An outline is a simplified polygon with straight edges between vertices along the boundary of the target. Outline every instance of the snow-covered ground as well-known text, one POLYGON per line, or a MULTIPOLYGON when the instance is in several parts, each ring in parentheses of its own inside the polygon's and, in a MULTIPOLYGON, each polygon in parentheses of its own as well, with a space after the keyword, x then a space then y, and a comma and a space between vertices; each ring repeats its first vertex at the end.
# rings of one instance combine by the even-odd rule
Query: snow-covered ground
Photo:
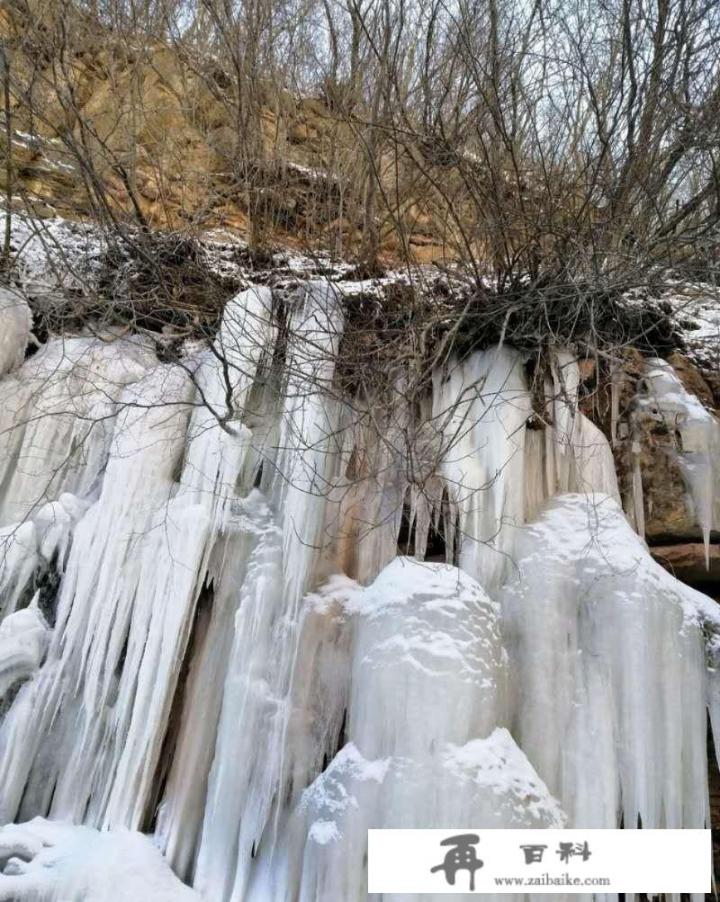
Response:
POLYGON ((161 902, 200 902, 200 897, 176 878, 161 854, 148 837, 123 829, 101 832, 88 827, 51 822, 38 817, 29 822, 0 828, 0 901, 7 902, 30 900, 34 902, 161 902))

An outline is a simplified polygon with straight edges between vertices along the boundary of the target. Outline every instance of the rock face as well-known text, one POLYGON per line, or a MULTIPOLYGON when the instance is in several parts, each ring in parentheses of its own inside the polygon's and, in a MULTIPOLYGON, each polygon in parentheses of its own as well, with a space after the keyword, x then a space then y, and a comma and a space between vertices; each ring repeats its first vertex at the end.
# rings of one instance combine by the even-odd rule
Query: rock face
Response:
MULTIPOLYGON (((16 89, 12 96, 12 138, 13 186, 16 196, 30 197, 36 214, 46 219, 58 214, 80 220, 94 216, 94 198, 87 188, 87 167, 93 168, 93 183, 111 210, 141 217, 154 228, 184 229, 191 223, 297 247, 301 234, 324 247, 346 250, 362 241, 362 212, 350 203, 358 177, 357 135, 333 108, 330 97, 300 97, 264 82, 249 120, 243 123, 243 140, 252 146, 254 200, 250 205, 245 185, 239 187, 233 175, 239 164, 238 133, 229 74, 190 64, 170 46, 154 41, 131 54, 111 33, 97 33, 87 18, 65 10, 72 47, 65 49, 69 66, 61 68, 68 81, 58 86, 58 66, 30 49, 44 44, 56 26, 51 11, 33 0, 28 5, 6 4, 0 11, 0 36, 10 51, 16 89), (34 114, 16 99, 32 91, 34 114), (65 91, 72 91, 74 115, 69 116, 65 91)), ((417 184, 417 175, 403 179, 402 233, 414 260, 422 263, 447 257, 451 236, 439 201, 417 184)), ((377 221, 382 256, 393 260, 400 249, 398 234, 388 216, 377 221)), ((409 156, 401 165, 401 172, 413 172, 409 156)), ((0 188, 6 189, 4 165, 0 174, 0 188)))
POLYGON ((652 549, 653 557, 666 569, 682 582, 702 589, 720 600, 720 545, 711 543, 707 557, 705 546, 701 543, 685 543, 675 545, 657 546, 652 549))
POLYGON ((652 546, 703 541, 707 547, 720 526, 720 424, 715 413, 713 392, 699 369, 681 354, 673 354, 666 360, 633 358, 618 380, 616 404, 624 411, 617 427, 616 456, 621 474, 625 508, 636 528, 652 546))

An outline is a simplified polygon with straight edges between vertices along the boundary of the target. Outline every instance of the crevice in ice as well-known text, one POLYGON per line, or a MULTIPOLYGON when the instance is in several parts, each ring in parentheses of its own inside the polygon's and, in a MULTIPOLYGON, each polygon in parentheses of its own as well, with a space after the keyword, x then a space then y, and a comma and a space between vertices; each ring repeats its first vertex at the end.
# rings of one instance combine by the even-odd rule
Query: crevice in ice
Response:
POLYGON ((23 686, 29 681, 30 677, 20 677, 8 686, 0 697, 0 722, 10 709, 23 686))
POLYGON ((38 608, 50 627, 55 627, 58 598, 62 576, 59 559, 60 554, 57 550, 50 560, 45 561, 41 568, 34 578, 34 587, 37 594, 36 600, 38 608))
MULTIPOLYGON (((158 761, 156 773, 153 779, 153 788, 149 795, 148 808, 142 829, 146 832, 154 832, 158 824, 159 806, 164 796, 177 750, 182 725, 190 713, 186 710, 188 686, 192 665, 199 655, 206 640, 212 617, 215 596, 213 584, 206 581, 201 590, 196 603, 195 613, 172 702, 165 735, 158 761)), ((191 851, 194 857, 195 848, 191 851)))
POLYGON ((410 499, 410 489, 408 489, 403 503, 400 528, 397 539, 398 554, 403 555, 413 555, 415 552, 416 536, 415 538, 416 522, 410 499))

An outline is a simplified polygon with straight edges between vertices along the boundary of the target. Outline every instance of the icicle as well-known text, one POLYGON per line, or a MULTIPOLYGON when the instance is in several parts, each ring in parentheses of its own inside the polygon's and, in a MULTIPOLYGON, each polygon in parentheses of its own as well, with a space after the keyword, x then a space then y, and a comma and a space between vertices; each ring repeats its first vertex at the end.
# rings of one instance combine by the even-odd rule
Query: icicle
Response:
POLYGON ((530 396, 525 384, 520 357, 513 349, 498 348, 483 352, 476 352, 463 362, 453 361, 446 371, 437 371, 433 376, 433 423, 443 436, 443 457, 440 469, 448 494, 460 512, 460 566, 488 588, 496 587, 510 569, 515 529, 524 523, 524 454, 525 424, 531 413, 530 396))
POLYGON ((47 501, 54 501, 65 491, 84 497, 96 490, 107 461, 113 428, 113 418, 125 387, 143 378, 157 362, 147 343, 138 339, 108 341, 86 338, 53 339, 0 384, 0 524, 19 522, 30 516, 47 501))
POLYGON ((642 479, 642 473, 640 461, 641 449, 640 442, 638 438, 634 436, 632 440, 631 449, 631 453, 633 465, 632 474, 632 503, 633 517, 636 530, 639 536, 644 539, 645 537, 645 520, 644 497, 642 479))
POLYGON ((567 492, 594 493, 609 495, 619 501, 619 492, 613 456, 609 443, 603 434, 579 409, 579 394, 580 374, 577 360, 573 354, 565 350, 558 350, 552 359, 553 385, 546 384, 546 395, 552 427, 545 430, 546 442, 544 450, 547 468, 547 498, 567 492))

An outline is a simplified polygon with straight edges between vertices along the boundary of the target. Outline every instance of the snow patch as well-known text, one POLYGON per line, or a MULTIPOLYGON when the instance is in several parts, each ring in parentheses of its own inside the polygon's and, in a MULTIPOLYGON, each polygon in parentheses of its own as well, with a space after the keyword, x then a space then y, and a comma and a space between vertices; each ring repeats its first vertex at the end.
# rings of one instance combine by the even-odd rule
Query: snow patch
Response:
POLYGON ((144 900, 155 902, 200 902, 200 896, 178 880, 148 837, 124 829, 102 832, 87 827, 47 821, 40 817, 29 822, 0 828, 0 900, 7 902, 129 902, 144 900))

